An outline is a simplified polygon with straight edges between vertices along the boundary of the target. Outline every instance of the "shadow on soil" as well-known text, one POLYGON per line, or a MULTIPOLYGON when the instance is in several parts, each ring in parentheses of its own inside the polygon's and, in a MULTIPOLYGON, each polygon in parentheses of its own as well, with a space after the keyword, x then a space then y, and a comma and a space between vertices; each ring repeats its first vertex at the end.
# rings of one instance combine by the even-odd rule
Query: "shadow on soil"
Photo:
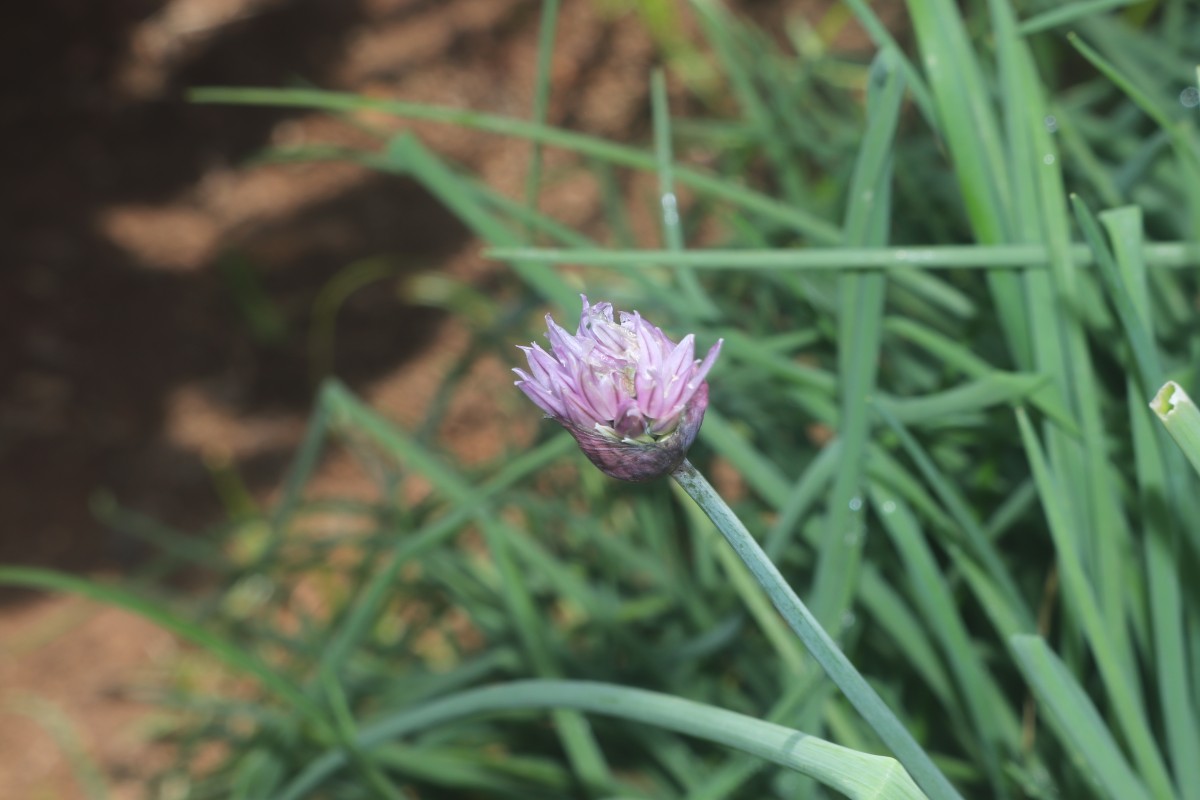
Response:
MULTIPOLYGON (((96 233, 97 210, 114 203, 154 205, 168 201, 194 184, 213 166, 234 164, 258 151, 287 111, 189 106, 180 99, 187 87, 214 84, 280 85, 299 78, 324 84, 362 12, 359 3, 290 0, 231 24, 164 75, 167 99, 139 102, 117 97, 111 88, 132 30, 163 4, 141 0, 101 4, 45 0, 9 9, 21 17, 0 56, 0 70, 17 84, 0 109, 5 145, 0 154, 0 358, 0 563, 50 566, 73 570, 129 567, 128 548, 95 522, 87 501, 94 489, 109 489, 123 504, 184 527, 196 527, 219 512, 208 473, 195 454, 172 446, 162 434, 166 401, 184 383, 213 387, 225 405, 241 413, 304 412, 313 396, 306 330, 314 296, 338 270, 361 258, 391 254, 423 268, 462 244, 467 233, 418 186, 401 180, 378 177, 253 236, 286 239, 316 224, 339 226, 341 245, 303 249, 271 264, 270 271, 238 255, 190 272, 149 268, 96 233), (263 293, 286 336, 262 336, 239 304, 247 280, 263 293)), ((433 317, 430 311, 403 307, 392 292, 364 290, 353 297, 337 328, 337 373, 353 385, 379 375, 421 348, 433 317)), ((260 487, 279 478, 291 447, 257 458, 243 473, 260 487)))

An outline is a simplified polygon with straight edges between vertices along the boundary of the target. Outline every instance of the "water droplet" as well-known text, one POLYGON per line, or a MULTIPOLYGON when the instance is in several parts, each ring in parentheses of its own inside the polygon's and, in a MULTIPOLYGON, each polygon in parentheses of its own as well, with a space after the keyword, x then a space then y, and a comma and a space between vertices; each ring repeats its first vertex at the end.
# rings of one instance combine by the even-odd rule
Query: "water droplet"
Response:
POLYGON ((1046 115, 1044 119, 1044 124, 1047 131, 1053 133, 1058 130, 1058 121, 1054 115, 1046 115))
POLYGON ((662 195, 661 201, 663 212, 664 222, 669 225, 673 226, 679 224, 678 203, 675 193, 669 192, 662 195))
POLYGON ((1180 103, 1186 108, 1195 108, 1200 106, 1200 88, 1189 86, 1182 90, 1179 97, 1180 103))
POLYGON ((1053 165, 1056 159, 1053 154, 1046 154, 1043 158, 1043 163, 1048 166, 1053 165))
POLYGON ((856 616, 853 611, 847 610, 842 614, 841 624, 843 629, 848 629, 852 627, 856 624, 856 616))
POLYGON ((920 263, 929 262, 934 259, 934 253, 928 249, 922 250, 912 250, 898 249, 893 252, 893 256, 897 262, 910 263, 920 263))
POLYGON ((887 500, 882 504, 881 509, 882 513, 886 514, 890 514, 896 511, 897 506, 895 502, 891 500, 887 500))
POLYGON ((850 510, 856 512, 861 510, 863 502, 861 497, 856 496, 851 498, 848 505, 850 510))

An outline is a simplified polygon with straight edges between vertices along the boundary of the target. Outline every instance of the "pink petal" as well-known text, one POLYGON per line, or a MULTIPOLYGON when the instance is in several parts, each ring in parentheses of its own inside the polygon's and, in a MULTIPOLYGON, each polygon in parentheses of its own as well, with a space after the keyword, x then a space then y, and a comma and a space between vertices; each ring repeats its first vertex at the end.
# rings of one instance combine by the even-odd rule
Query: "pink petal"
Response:
POLYGON ((585 344, 585 340, 581 340, 577 337, 572 335, 556 323, 551 316, 547 314, 547 335, 555 355, 561 359, 566 354, 572 354, 579 358, 583 358, 589 349, 591 343, 585 344))
POLYGON ((648 366, 640 366, 635 376, 635 388, 637 404, 643 415, 653 418, 658 416, 664 411, 663 404, 663 389, 658 371, 648 366))
POLYGON ((525 353, 531 371, 535 379, 540 383, 548 385, 553 381, 551 376, 556 375, 560 372, 561 366, 552 356, 535 344, 530 347, 519 347, 525 353))
POLYGON ((596 421, 605 422, 615 419, 619 396, 613 381, 611 374, 598 376, 593 374, 590 379, 585 378, 580 381, 580 387, 589 404, 596 412, 596 421))
POLYGON ((702 363, 701 362, 689 380, 689 384, 698 387, 703 380, 704 380, 719 354, 723 344, 723 339, 719 339, 710 349, 702 363))
POLYGON ((688 334, 681 341, 670 353, 664 361, 664 375, 681 376, 690 370, 694 357, 694 338, 693 334, 688 334))
POLYGON ((607 420, 599 419, 597 412, 583 395, 577 392, 570 391, 563 394, 564 406, 567 412, 566 416, 575 424, 584 428, 592 428, 597 424, 607 424, 607 420))
POLYGON ((553 394, 550 390, 534 381, 521 370, 513 370, 524 379, 515 383, 516 386, 520 389, 537 405, 545 412, 552 417, 561 418, 565 416, 565 408, 560 399, 553 394))

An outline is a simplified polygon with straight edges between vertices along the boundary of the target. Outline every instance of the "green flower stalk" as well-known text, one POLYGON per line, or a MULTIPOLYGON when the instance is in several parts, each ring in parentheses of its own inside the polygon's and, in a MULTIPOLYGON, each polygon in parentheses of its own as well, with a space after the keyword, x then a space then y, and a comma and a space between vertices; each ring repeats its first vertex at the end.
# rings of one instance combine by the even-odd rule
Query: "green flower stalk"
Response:
POLYGON ((872 728, 925 794, 934 800, 961 800, 961 796, 815 618, 762 548, 716 491, 690 462, 685 459, 672 473, 672 477, 707 514, 767 594, 778 611, 818 664, 872 728))

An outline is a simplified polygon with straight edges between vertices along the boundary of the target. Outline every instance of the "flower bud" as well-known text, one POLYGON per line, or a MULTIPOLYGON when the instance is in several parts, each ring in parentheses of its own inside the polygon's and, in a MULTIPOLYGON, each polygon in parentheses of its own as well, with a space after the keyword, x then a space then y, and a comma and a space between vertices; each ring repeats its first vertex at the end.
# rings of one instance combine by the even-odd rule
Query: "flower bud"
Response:
POLYGON ((621 312, 617 323, 610 303, 589 304, 585 295, 577 333, 572 335, 547 316, 549 352, 536 344, 523 348, 530 370, 513 369, 521 378, 515 385, 573 435, 588 458, 606 474, 626 481, 644 481, 668 473, 681 463, 700 428, 708 400, 706 377, 722 347, 719 340, 701 361, 694 359, 694 338, 690 333, 677 343, 635 313, 621 312))

